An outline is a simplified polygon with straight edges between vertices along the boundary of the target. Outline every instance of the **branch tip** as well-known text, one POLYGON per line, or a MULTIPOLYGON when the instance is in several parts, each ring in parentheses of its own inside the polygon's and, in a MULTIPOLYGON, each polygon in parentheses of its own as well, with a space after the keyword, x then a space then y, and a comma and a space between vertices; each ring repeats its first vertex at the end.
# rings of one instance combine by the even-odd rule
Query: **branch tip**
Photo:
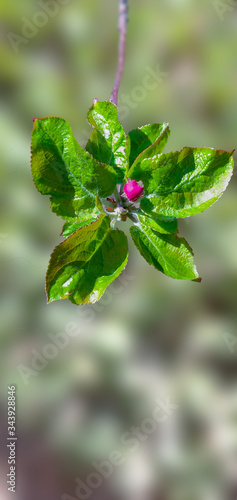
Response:
POLYGON ((119 50, 118 67, 113 90, 111 96, 110 101, 117 106, 118 98, 118 93, 124 67, 125 56, 126 38, 128 18, 128 0, 119 0, 118 23, 118 29, 120 34, 119 45, 119 50))

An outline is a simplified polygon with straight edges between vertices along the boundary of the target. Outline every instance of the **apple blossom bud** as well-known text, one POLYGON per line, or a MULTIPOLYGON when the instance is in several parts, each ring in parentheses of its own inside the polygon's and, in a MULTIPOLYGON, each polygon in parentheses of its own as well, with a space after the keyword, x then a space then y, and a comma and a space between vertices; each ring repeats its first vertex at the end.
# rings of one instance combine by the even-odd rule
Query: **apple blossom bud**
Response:
POLYGON ((134 201, 138 200, 143 193, 144 189, 144 187, 139 184, 134 180, 132 180, 125 184, 124 189, 124 191, 128 199, 133 202, 134 201))

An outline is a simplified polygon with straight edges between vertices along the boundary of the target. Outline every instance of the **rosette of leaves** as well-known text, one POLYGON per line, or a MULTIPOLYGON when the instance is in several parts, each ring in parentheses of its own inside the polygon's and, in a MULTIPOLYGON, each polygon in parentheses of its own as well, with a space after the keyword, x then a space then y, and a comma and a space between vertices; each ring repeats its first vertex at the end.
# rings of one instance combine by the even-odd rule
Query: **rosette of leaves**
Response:
POLYGON ((46 289, 48 302, 59 299, 67 299, 76 304, 91 304, 100 299, 106 288, 125 268, 128 257, 128 242, 124 232, 114 227, 116 221, 129 219, 134 223, 130 228, 132 240, 147 262, 168 276, 179 279, 201 281, 193 260, 193 252, 184 238, 178 237, 177 219, 197 214, 209 207, 220 197, 227 186, 233 171, 233 153, 209 148, 198 148, 184 147, 181 152, 162 153, 170 133, 168 124, 157 124, 147 125, 133 130, 126 135, 118 119, 117 107, 109 101, 101 102, 95 100, 88 113, 88 120, 93 129, 85 149, 80 146, 74 137, 69 124, 62 118, 51 117, 34 120, 32 136, 32 174, 37 189, 43 194, 50 196, 52 210, 66 221, 61 235, 66 239, 56 247, 52 253, 46 277, 46 289), (136 201, 129 199, 124 192, 124 186, 133 180, 144 188, 142 196, 136 201))

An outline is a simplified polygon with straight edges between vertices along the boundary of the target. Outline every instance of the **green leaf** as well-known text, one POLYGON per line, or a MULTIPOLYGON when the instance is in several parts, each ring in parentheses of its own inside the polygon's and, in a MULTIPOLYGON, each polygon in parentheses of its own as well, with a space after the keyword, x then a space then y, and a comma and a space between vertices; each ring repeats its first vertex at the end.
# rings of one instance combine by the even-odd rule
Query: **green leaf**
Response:
POLYGON ((118 119, 118 114, 117 107, 112 103, 108 101, 101 102, 95 101, 89 110, 87 115, 89 123, 94 127, 94 129, 85 148, 91 153, 94 158, 107 164, 113 166, 118 176, 118 182, 122 182, 125 176, 127 165, 127 139, 123 128, 118 119))
POLYGON ((127 239, 125 235, 122 231, 111 229, 109 217, 101 214, 98 219, 87 226, 80 228, 54 249, 50 261, 46 277, 46 289, 49 302, 60 299, 67 299, 76 304, 91 304, 99 300, 108 285, 119 275, 126 265, 128 256, 128 248, 127 239))
POLYGON ((173 278, 189 280, 200 280, 193 259, 193 253, 185 239, 179 238, 174 234, 161 234, 142 224, 130 227, 130 233, 135 244, 141 254, 149 264, 154 266, 156 269, 173 278))
POLYGON ((65 222, 61 235, 62 236, 66 238, 71 235, 78 230, 83 227, 84 227, 97 220, 97 217, 89 219, 79 222, 68 222, 70 221, 65 222))
POLYGON ((158 216, 153 215, 153 217, 151 217, 146 214, 141 210, 139 209, 136 213, 139 223, 140 223, 148 227, 149 227, 155 231, 161 233, 166 234, 174 232, 177 233, 178 229, 178 226, 177 219, 169 218, 158 218, 158 216))
POLYGON ((104 213, 104 211, 102 203, 99 197, 98 198, 98 194, 95 199, 96 206, 99 212, 100 213, 104 213))
POLYGON ((51 208, 58 215, 65 219, 70 220, 81 219, 85 211, 87 219, 89 212, 93 213, 96 205, 95 196, 107 197, 114 191, 117 180, 117 176, 112 167, 98 162, 78 144, 73 135, 69 124, 64 120, 60 118, 45 118, 35 120, 32 136, 32 174, 37 189, 43 194, 51 195, 51 208))
MULTIPOLYGON (((140 127, 129 132, 128 136, 130 141, 129 168, 134 164, 133 169, 136 164, 140 162, 145 158, 153 156, 162 152, 168 140, 170 134, 170 130, 167 123, 162 124, 151 124, 144 126, 140 127)), ((129 171, 129 176, 131 175, 129 171)))
POLYGON ((103 207, 100 199, 97 195, 95 199, 96 207, 93 209, 81 211, 80 212, 76 221, 68 221, 64 224, 63 229, 61 235, 64 237, 68 237, 80 228, 85 226, 96 220, 99 217, 100 213, 104 213, 103 207))
POLYGON ((154 158, 145 159, 133 167, 131 178, 143 182, 145 190, 145 196, 141 201, 141 209, 150 215, 154 214, 163 215, 180 218, 196 214, 201 212, 213 204, 221 195, 226 188, 233 172, 233 152, 229 152, 207 148, 190 148, 186 147, 180 152, 165 154, 160 155, 154 158))
POLYGON ((94 158, 100 162, 106 163, 107 164, 114 163, 113 154, 112 156, 111 150, 105 138, 99 130, 95 129, 94 128, 87 143, 86 148, 86 149, 93 157, 94 158))

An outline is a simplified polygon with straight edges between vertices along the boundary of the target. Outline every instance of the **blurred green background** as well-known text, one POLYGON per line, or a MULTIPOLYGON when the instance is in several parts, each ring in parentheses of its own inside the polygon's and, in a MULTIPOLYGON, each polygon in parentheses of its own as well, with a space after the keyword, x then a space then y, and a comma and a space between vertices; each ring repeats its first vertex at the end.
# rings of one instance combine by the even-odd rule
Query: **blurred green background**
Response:
MULTIPOLYGON (((44 280, 50 253, 61 240, 62 220, 50 211, 48 198, 40 195, 34 187, 30 170, 30 138, 33 117, 61 116, 70 122, 76 138, 84 146, 90 130, 85 115, 94 98, 109 100, 117 65, 117 0, 58 0, 53 14, 42 17, 42 3, 31 0, 4 0, 1 4, 0 34, 1 38, 0 189, 1 323, 0 354, 1 470, 0 499, 7 500, 13 495, 7 492, 6 406, 8 385, 17 384, 17 500, 67 500, 76 498, 77 477, 84 481, 94 469, 91 462, 106 460, 112 450, 121 449, 120 435, 152 415, 156 398, 169 399, 179 407, 142 442, 134 454, 124 450, 125 461, 98 489, 93 488, 92 500, 236 500, 237 494, 237 203, 237 178, 235 173, 226 192, 218 203, 204 213, 180 222, 180 234, 186 237, 194 250, 196 263, 203 280, 201 284, 175 281, 160 274, 146 263, 131 243, 129 263, 121 281, 117 280, 97 305, 80 308, 65 300, 46 305, 44 280), (32 369, 33 356, 44 349, 70 322, 75 322, 82 331, 69 339, 66 347, 57 349, 45 368, 23 379, 19 364, 32 369), (32 36, 24 41, 8 33, 20 35, 26 22, 32 36), (28 24, 34 19, 43 24, 33 35, 28 24)), ((126 131, 147 123, 169 121, 172 134, 165 151, 179 150, 184 146, 207 146, 230 151, 237 146, 237 7, 227 7, 220 16, 211 0, 130 0, 126 65, 119 96, 119 113, 126 131), (147 75, 158 74, 157 66, 164 75, 159 80, 153 77, 153 91, 143 86, 147 75)))

